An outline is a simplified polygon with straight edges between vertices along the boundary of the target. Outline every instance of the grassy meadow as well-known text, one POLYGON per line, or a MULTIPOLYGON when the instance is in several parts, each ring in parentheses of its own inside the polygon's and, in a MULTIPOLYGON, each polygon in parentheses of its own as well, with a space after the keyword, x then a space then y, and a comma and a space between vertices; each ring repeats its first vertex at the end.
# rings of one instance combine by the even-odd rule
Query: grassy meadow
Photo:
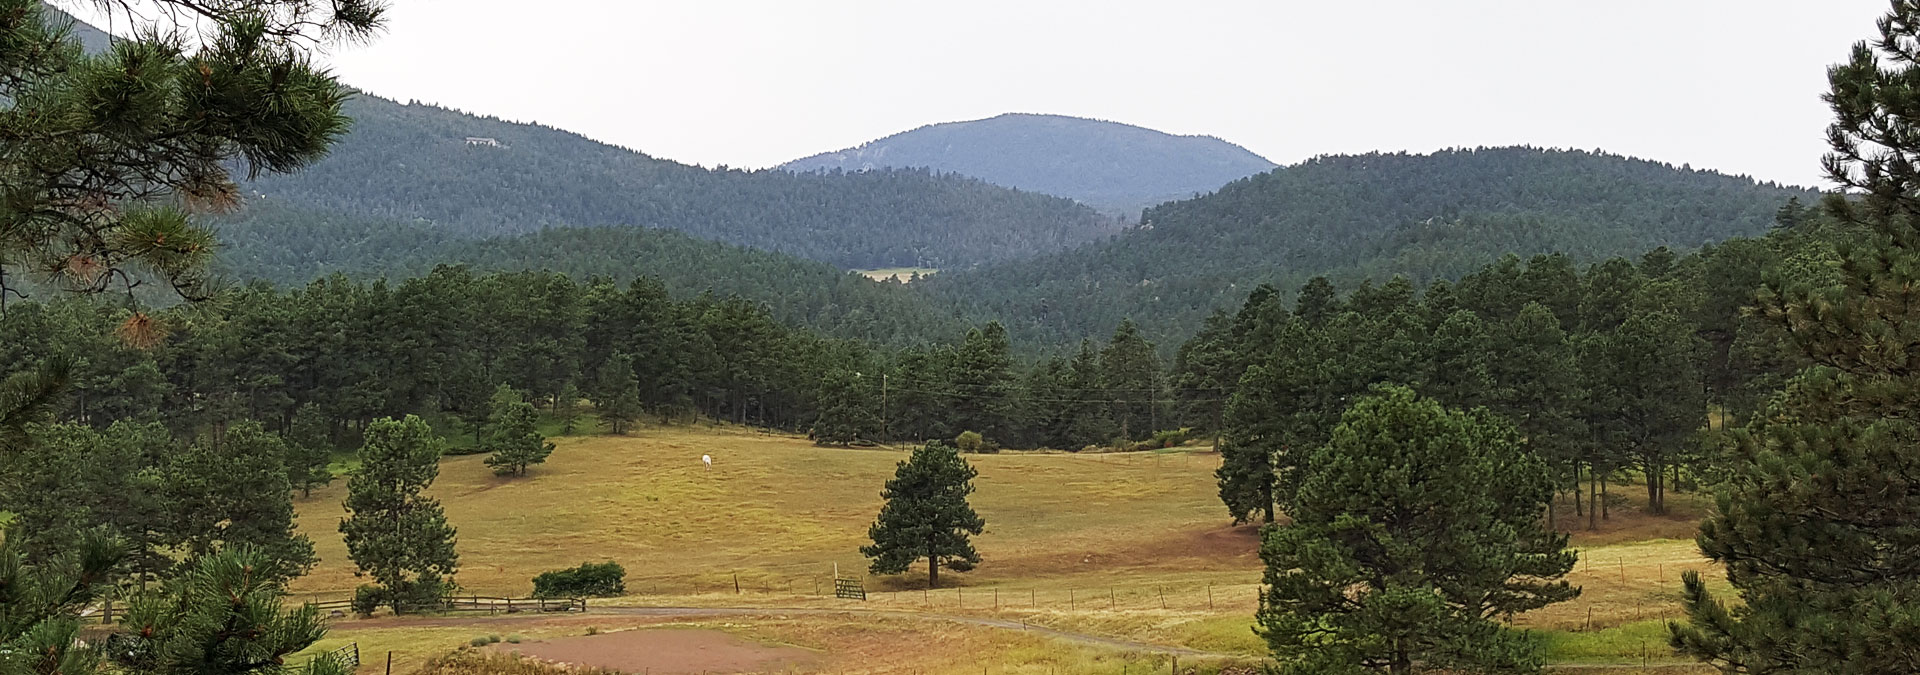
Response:
MULTIPOLYGON (((430 494, 441 500, 458 531, 461 585, 472 593, 525 595, 536 573, 590 561, 613 560, 627 567, 629 596, 595 603, 676 606, 837 607, 855 604, 827 597, 835 565, 847 576, 866 572, 858 549, 881 502, 879 492, 904 450, 820 448, 802 438, 731 427, 645 427, 625 436, 560 436, 552 458, 523 479, 495 478, 479 456, 448 457, 430 494)), ((1101 454, 1011 453, 967 457, 979 471, 973 503, 989 525, 975 543, 985 561, 975 572, 942 574, 942 588, 926 591, 924 572, 867 579, 870 609, 1001 618, 1078 632, 1258 658, 1265 648, 1251 630, 1260 573, 1256 526, 1232 526, 1214 494, 1218 457, 1201 446, 1160 452, 1101 454)), ((1686 494, 1669 497, 1674 513, 1658 517, 1640 513, 1634 487, 1615 487, 1630 500, 1596 531, 1574 531, 1584 558, 1570 579, 1586 590, 1580 599, 1518 617, 1515 625, 1538 631, 1554 664, 1661 665, 1681 665, 1665 650, 1664 619, 1678 617, 1678 577, 1684 569, 1712 571, 1689 539, 1702 505, 1686 494)), ((772 616, 708 624, 832 650, 857 649, 853 636, 885 622, 890 630, 977 633, 985 653, 1007 656, 998 662, 1017 673, 1049 651, 1031 642, 1004 642, 992 629, 851 617, 782 619, 772 616)), ((340 480, 297 502, 302 530, 313 538, 322 563, 292 588, 297 597, 341 597, 359 583, 336 530, 346 485, 340 480)), ((426 659, 417 645, 455 647, 476 636, 469 618, 340 622, 328 644, 355 641, 375 651, 409 643, 408 659, 426 659)), ((932 654, 908 670, 974 672, 978 662, 932 654)), ((579 628, 565 621, 526 630, 564 631, 579 628)), ((1099 668, 1051 666, 1057 672, 1110 672, 1099 668)), ((1562 526, 1574 526, 1571 503, 1564 503, 1562 526)))

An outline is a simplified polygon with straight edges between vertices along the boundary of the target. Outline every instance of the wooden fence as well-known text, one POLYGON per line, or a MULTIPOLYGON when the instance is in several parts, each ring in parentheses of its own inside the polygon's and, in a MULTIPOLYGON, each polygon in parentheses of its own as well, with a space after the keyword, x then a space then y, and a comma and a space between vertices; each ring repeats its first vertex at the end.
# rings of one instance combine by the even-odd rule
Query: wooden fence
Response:
MULTIPOLYGON (((440 606, 421 610, 430 613, 485 613, 490 615, 529 612, 547 613, 560 612, 587 612, 587 601, 583 598, 515 598, 471 595, 446 598, 440 606)), ((353 601, 349 599, 315 600, 294 605, 289 603, 290 607, 312 606, 324 616, 343 615, 353 612, 353 601)), ((101 624, 113 624, 116 619, 125 617, 127 611, 123 605, 107 600, 96 609, 84 614, 87 618, 98 617, 101 624)))

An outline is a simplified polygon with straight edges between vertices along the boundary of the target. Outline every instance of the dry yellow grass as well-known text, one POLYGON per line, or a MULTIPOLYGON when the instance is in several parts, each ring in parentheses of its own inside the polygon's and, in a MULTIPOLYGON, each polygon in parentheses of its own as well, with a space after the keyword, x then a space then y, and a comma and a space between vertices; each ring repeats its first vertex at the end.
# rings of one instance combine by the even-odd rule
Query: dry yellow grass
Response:
MULTIPOLYGON (((497 479, 477 457, 447 458, 433 492, 459 530, 460 582, 473 593, 524 594, 538 572, 608 558, 627 566, 629 596, 607 604, 786 607, 834 606, 848 602, 823 597, 835 562, 845 575, 865 572, 857 550, 880 503, 879 489, 905 454, 899 450, 819 448, 800 438, 738 429, 648 428, 626 437, 591 436, 560 438, 552 459, 526 479, 497 479), (715 457, 711 471, 698 462, 703 453, 715 457)), ((1216 455, 1200 452, 1083 455, 1010 453, 968 457, 980 471, 974 503, 989 527, 975 542, 986 561, 974 573, 943 575, 942 583, 962 586, 924 592, 924 572, 868 579, 869 608, 993 616, 1086 633, 1228 653, 1258 655, 1265 649, 1250 631, 1259 579, 1256 527, 1230 527, 1215 497, 1216 455)), ((1570 580, 1586 589, 1581 599, 1522 616, 1516 625, 1568 636, 1555 643, 1556 661, 1637 662, 1664 641, 1651 623, 1678 614, 1678 575, 1686 569, 1715 573, 1688 540, 1700 507, 1684 494, 1671 497, 1676 513, 1655 517, 1632 508, 1640 497, 1631 486, 1616 488, 1631 501, 1597 531, 1575 533, 1584 558, 1570 580)), ((295 585, 295 592, 335 597, 358 583, 335 530, 345 485, 338 483, 299 503, 302 529, 313 537, 323 564, 295 585)), ((474 630, 414 627, 370 639, 459 644, 475 636, 474 630)))
MULTIPOLYGON (((749 589, 829 576, 836 561, 847 574, 865 569, 858 549, 880 504, 879 489, 906 453, 894 450, 819 448, 800 438, 728 429, 667 428, 643 430, 627 437, 599 436, 560 438, 552 459, 524 479, 495 478, 478 456, 448 458, 430 494, 440 499, 458 533, 462 586, 479 593, 525 593, 538 572, 594 560, 614 560, 628 567, 630 591, 729 591, 735 572, 749 589), (701 454, 715 458, 712 470, 702 468, 701 454)), ((989 525, 976 544, 986 561, 977 572, 949 577, 955 583, 979 584, 1144 570, 1247 570, 1257 566, 1252 529, 1228 527, 1213 492, 1214 455, 1193 453, 1085 455, 1009 453, 968 457, 980 471, 974 503, 989 525)), ((344 480, 298 502, 301 530, 313 539, 322 563, 294 586, 295 593, 340 593, 358 584, 337 531, 344 480)), ((910 575, 876 582, 875 586, 924 584, 910 575)))

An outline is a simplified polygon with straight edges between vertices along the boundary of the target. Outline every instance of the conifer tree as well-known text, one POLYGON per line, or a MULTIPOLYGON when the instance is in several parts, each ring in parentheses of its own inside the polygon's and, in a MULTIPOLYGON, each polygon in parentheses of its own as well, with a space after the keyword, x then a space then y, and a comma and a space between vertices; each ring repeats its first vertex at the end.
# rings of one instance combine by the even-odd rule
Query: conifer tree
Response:
MULTIPOLYGON (((1295 315, 1311 324, 1319 324, 1344 311, 1335 288, 1325 276, 1316 276, 1308 281, 1300 290, 1296 302, 1295 315)), ((1248 304, 1253 304, 1251 296, 1248 304)))
POLYGON ((870 378, 862 374, 838 369, 829 376, 822 388, 823 401, 819 403, 821 411, 812 428, 812 437, 818 445, 849 445, 859 441, 879 439, 881 429, 878 395, 870 378))
POLYGON ((580 415, 579 401, 583 396, 572 380, 568 380, 555 396, 553 406, 553 413, 556 419, 562 424, 562 435, 572 435, 576 430, 580 415))
POLYGON ((1466 310, 1457 310, 1446 317, 1434 332, 1430 347, 1431 357, 1425 365, 1427 371, 1421 379, 1421 392, 1451 407, 1470 408, 1486 404, 1492 389, 1491 360, 1488 331, 1478 315, 1466 310))
POLYGON ((88 675, 103 672, 104 653, 81 639, 81 612, 112 588, 117 566, 125 560, 125 549, 102 528, 87 532, 75 546, 49 556, 30 560, 20 528, 16 523, 0 541, 0 673, 7 675, 88 675))
POLYGON ((1813 365, 1796 377, 1746 429, 1735 432, 1735 450, 1715 491, 1716 505, 1696 538, 1705 556, 1722 564, 1739 601, 1733 606, 1717 597, 1697 574, 1684 578, 1688 622, 1672 625, 1674 647, 1727 672, 1906 673, 1920 671, 1920 602, 1920 489, 1912 478, 1920 475, 1915 407, 1920 391, 1910 346, 1920 337, 1920 319, 1913 311, 1920 275, 1920 113, 1913 109, 1920 75, 1920 1, 1898 0, 1880 23, 1876 39, 1855 45, 1850 60, 1829 70, 1831 93, 1826 97, 1835 114, 1826 166, 1829 179, 1858 196, 1857 200, 1830 199, 1828 208, 1842 220, 1870 228, 1873 236, 1842 250, 1841 284, 1827 287, 1771 277, 1759 299, 1760 313, 1786 328, 1792 343, 1813 365))
MULTIPOLYGON (((237 164, 251 175, 294 171, 319 159, 349 125, 340 107, 350 93, 306 55, 317 42, 366 38, 380 29, 384 7, 380 0, 222 0, 215 2, 157 1, 159 21, 143 20, 144 11, 118 13, 144 24, 100 54, 87 54, 41 0, 0 0, 0 115, 9 131, 0 137, 0 182, 7 196, 0 200, 0 265, 29 267, 79 290, 100 291, 118 283, 130 288, 139 272, 194 295, 213 249, 213 235, 191 214, 232 209, 240 197, 228 169, 237 164)), ((144 343, 158 331, 145 314, 136 314, 123 328, 144 343)))
POLYGON ((1111 440, 1117 432, 1117 427, 1100 386, 1101 381, 1099 352, 1092 341, 1083 339, 1079 349, 1069 363, 1063 395, 1063 415, 1068 449, 1077 450, 1089 444, 1102 444, 1111 440))
POLYGON ((326 620, 312 604, 289 611, 284 608, 282 580, 270 572, 278 565, 274 556, 243 546, 200 558, 185 574, 168 582, 159 592, 140 596, 129 607, 120 648, 111 655, 114 661, 131 672, 165 675, 273 675, 298 672, 304 675, 346 675, 351 669, 327 656, 296 666, 287 663, 289 657, 321 640, 327 632, 326 620))
POLYGON ((1266 569, 1256 628, 1287 673, 1366 672, 1534 672, 1543 664, 1534 642, 1495 620, 1573 598, 1579 591, 1560 579, 1574 566, 1575 554, 1565 549, 1566 537, 1546 531, 1540 518, 1553 489, 1546 465, 1520 451, 1512 427, 1491 416, 1450 410, 1405 388, 1390 386, 1360 400, 1345 413, 1331 437, 1300 470, 1298 489, 1289 507, 1290 524, 1268 528, 1260 550, 1266 569))
POLYGON ((929 588, 937 586, 941 567, 968 572, 981 561, 969 537, 983 533, 985 522, 968 503, 977 471, 949 444, 934 442, 916 448, 908 460, 898 463, 895 477, 889 480, 881 495, 886 501, 868 533, 873 544, 861 547, 861 553, 872 560, 870 567, 875 574, 900 574, 922 558, 928 561, 929 588))
POLYGON ((349 480, 345 506, 349 514, 338 526, 360 575, 370 575, 378 586, 374 590, 397 614, 434 603, 450 588, 456 568, 455 529, 448 524, 439 501, 424 494, 438 474, 442 443, 425 421, 411 414, 402 420, 383 418, 368 425, 360 455, 362 466, 349 480))
POLYGON ((311 541, 297 530, 287 473, 282 457, 288 454, 286 443, 256 422, 246 421, 231 425, 216 442, 210 439, 179 449, 164 465, 169 498, 170 540, 184 549, 190 563, 224 548, 251 547, 259 577, 283 583, 305 573, 316 561, 311 541))
POLYGON ((949 374, 953 400, 946 416, 951 428, 977 431, 991 438, 1004 437, 1009 429, 1017 383, 1012 373, 1011 347, 1005 329, 996 321, 970 331, 954 355, 953 367, 949 374))
POLYGON ((330 483, 334 477, 329 467, 334 449, 329 423, 316 405, 309 403, 301 406, 296 410, 286 436, 288 480, 294 489, 300 490, 303 498, 310 497, 312 489, 330 483))
MULTIPOLYGON (((1539 302, 1530 302, 1498 330, 1493 343, 1499 356, 1490 362, 1491 385, 1489 407, 1519 428, 1528 452, 1543 459, 1555 472, 1558 486, 1575 486, 1574 496, 1578 505, 1578 448, 1585 435, 1582 396, 1574 350, 1554 313, 1539 302)), ((1549 508, 1550 524, 1556 514, 1549 508)))
POLYGON ((607 424, 610 432, 616 434, 625 434, 643 412, 639 389, 639 383, 634 371, 632 357, 622 353, 615 353, 600 369, 598 385, 598 397, 595 401, 597 413, 601 421, 607 424))
POLYGON ((491 454, 484 462, 500 476, 525 476, 529 466, 543 463, 555 448, 554 444, 546 441, 538 429, 538 414, 533 404, 525 401, 520 393, 508 385, 502 384, 496 390, 489 402, 490 411, 479 450, 491 454))
POLYGON ((1162 383, 1160 362, 1152 344, 1143 338, 1131 320, 1123 320, 1100 355, 1101 374, 1100 385, 1112 406, 1114 420, 1120 425, 1120 434, 1130 440, 1138 440, 1152 435, 1158 422, 1162 383))

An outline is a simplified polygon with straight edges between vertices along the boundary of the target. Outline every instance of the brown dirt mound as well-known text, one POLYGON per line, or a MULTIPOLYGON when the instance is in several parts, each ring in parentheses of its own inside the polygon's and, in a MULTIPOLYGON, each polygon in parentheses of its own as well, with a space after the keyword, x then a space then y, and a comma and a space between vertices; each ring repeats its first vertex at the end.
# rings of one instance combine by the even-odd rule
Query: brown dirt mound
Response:
POLYGON ((694 629, 640 629, 512 644, 497 644, 494 648, 542 660, 623 671, 627 673, 661 675, 779 672, 814 663, 817 655, 805 649, 760 644, 719 631, 694 629))

